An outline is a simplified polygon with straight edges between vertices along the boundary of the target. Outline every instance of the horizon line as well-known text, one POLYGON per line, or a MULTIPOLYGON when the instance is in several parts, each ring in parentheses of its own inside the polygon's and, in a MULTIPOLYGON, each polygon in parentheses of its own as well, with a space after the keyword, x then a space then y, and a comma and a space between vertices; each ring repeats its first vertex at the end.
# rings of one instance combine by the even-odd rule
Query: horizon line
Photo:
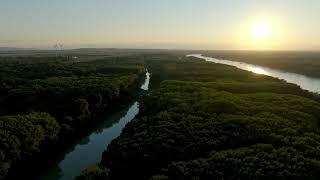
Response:
MULTIPOLYGON (((282 52, 320 52, 320 49, 195 49, 189 48, 191 49, 185 48, 140 48, 120 47, 76 47, 74 48, 63 48, 58 50, 62 51, 66 51, 84 49, 107 49, 112 50, 110 49, 127 50, 158 50, 177 51, 242 51, 267 52, 273 52, 277 51, 282 52)), ((51 48, 43 48, 23 47, 0 47, 0 51, 54 51, 57 49, 51 48)))

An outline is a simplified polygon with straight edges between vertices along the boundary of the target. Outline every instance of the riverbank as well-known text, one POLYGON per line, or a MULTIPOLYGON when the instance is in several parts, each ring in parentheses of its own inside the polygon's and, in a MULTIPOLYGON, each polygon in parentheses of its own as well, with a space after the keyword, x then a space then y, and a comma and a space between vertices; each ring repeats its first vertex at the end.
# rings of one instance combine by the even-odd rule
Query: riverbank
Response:
POLYGON ((160 84, 144 97, 141 103, 141 110, 137 118, 126 126, 120 136, 110 144, 104 153, 101 163, 82 172, 79 179, 89 178, 94 179, 95 176, 113 179, 217 179, 240 177, 244 179, 253 179, 257 177, 275 176, 317 176, 320 162, 317 156, 319 141, 320 103, 305 97, 307 92, 297 86, 269 76, 260 75, 225 65, 202 61, 192 57, 166 61, 160 60, 147 62, 149 68, 160 84))
MULTIPOLYGON (((128 107, 128 102, 133 102, 137 97, 135 96, 140 96, 140 79, 135 84, 129 88, 130 90, 124 94, 121 94, 117 102, 113 104, 112 108, 107 109, 105 112, 100 112, 93 117, 92 122, 78 129, 76 134, 71 134, 65 137, 63 141, 59 141, 53 144, 49 144, 44 148, 42 149, 41 153, 37 154, 29 159, 25 159, 22 163, 17 164, 12 170, 8 176, 8 179, 20 179, 22 178, 37 179, 41 180, 46 179, 59 179, 60 173, 60 169, 55 169, 52 171, 54 176, 43 176, 39 177, 39 173, 48 171, 48 168, 52 167, 52 164, 56 164, 60 160, 62 161, 64 156, 70 151, 73 151, 73 149, 76 145, 84 143, 86 138, 91 134, 97 131, 101 131, 99 129, 102 125, 107 127, 120 120, 112 118, 116 112, 121 112, 128 107)), ((85 155, 81 157, 82 159, 85 155)))
POLYGON ((309 77, 305 75, 293 73, 282 71, 279 70, 266 67, 250 64, 242 62, 228 60, 222 59, 218 59, 201 55, 202 54, 195 54, 193 55, 187 55, 190 57, 194 57, 205 60, 206 61, 220 64, 224 64, 236 67, 240 69, 252 72, 256 74, 260 74, 269 76, 277 78, 283 80, 287 81, 286 82, 295 84, 301 87, 302 89, 307 90, 314 93, 320 93, 320 78, 315 78, 309 77))
POLYGON ((77 139, 86 135, 89 129, 98 122, 99 117, 105 112, 109 112, 115 109, 124 102, 128 102, 140 87, 140 81, 144 79, 145 75, 143 64, 139 59, 128 62, 124 59, 116 62, 111 58, 73 64, 62 61, 46 61, 46 57, 34 59, 30 57, 30 60, 22 62, 18 61, 13 61, 6 63, 1 63, 2 73, 0 80, 3 86, 0 87, 0 120, 3 125, 0 129, 0 133, 9 136, 0 140, 1 151, 0 168, 0 175, 5 176, 9 174, 9 178, 15 179, 17 175, 25 177, 34 172, 38 171, 60 151, 71 144, 77 139))
POLYGON ((219 59, 225 59, 247 63, 279 70, 298 74, 302 74, 312 78, 320 78, 320 51, 252 51, 248 50, 236 51, 237 50, 223 51, 224 50, 218 51, 200 51, 205 56, 211 57, 219 59))
MULTIPOLYGON (((63 152, 55 162, 52 162, 51 166, 38 176, 34 179, 45 180, 54 179, 67 180, 72 179, 79 175, 81 171, 88 166, 98 163, 101 159, 102 153, 110 142, 115 138, 120 135, 122 128, 129 122, 138 114, 139 110, 138 100, 142 92, 135 93, 135 97, 131 101, 131 103, 124 105, 121 109, 114 110, 100 120, 102 122, 95 126, 86 137, 82 138, 81 140, 74 144, 67 150, 63 152)), ((139 87, 143 90, 148 90, 150 77, 150 73, 146 71, 146 75, 144 83, 139 87)))

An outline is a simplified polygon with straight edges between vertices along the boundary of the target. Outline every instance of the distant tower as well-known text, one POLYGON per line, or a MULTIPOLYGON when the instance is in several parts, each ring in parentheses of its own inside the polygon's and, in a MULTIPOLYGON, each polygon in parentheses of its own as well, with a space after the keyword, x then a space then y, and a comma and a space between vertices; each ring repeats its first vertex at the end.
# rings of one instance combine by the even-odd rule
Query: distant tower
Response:
POLYGON ((60 50, 61 52, 63 48, 63 44, 58 44, 60 50))
POLYGON ((57 59, 58 53, 58 46, 59 48, 58 44, 54 44, 54 46, 53 46, 55 50, 56 59, 57 59))
POLYGON ((60 53, 60 56, 63 56, 62 49, 63 51, 63 44, 58 44, 59 49, 60 53))
POLYGON ((56 59, 58 56, 62 56, 63 44, 59 43, 55 43, 57 44, 53 44, 55 45, 53 46, 56 52, 56 59), (60 51, 60 55, 59 53, 60 51))

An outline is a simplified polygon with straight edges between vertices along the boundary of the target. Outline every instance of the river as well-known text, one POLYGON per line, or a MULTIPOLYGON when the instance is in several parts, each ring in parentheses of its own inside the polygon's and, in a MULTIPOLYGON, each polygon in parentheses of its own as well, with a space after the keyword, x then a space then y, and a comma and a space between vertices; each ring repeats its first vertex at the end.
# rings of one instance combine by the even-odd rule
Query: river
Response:
MULTIPOLYGON (((139 105, 138 101, 134 101, 124 108, 112 114, 107 116, 96 128, 90 135, 84 138, 68 150, 64 152, 57 162, 53 165, 45 172, 36 179, 43 180, 69 180, 73 179, 80 174, 83 169, 91 165, 99 163, 101 159, 103 151, 105 150, 112 140, 119 136, 122 130, 128 122, 129 122, 138 114, 139 110, 139 105)), ((141 89, 147 91, 149 88, 150 74, 151 73, 147 72, 145 81, 141 88, 141 89)))
POLYGON ((222 59, 218 59, 210 57, 203 56, 200 54, 192 54, 187 56, 192 57, 194 57, 206 60, 206 61, 211 62, 222 64, 224 64, 237 67, 237 68, 252 72, 257 74, 261 74, 271 76, 280 79, 285 80, 286 82, 295 84, 300 86, 302 89, 310 91, 316 93, 320 93, 320 79, 318 78, 314 78, 299 74, 288 72, 283 71, 266 67, 250 64, 242 62, 227 60, 222 59))
MULTIPOLYGON (((119 136, 122 130, 128 122, 132 120, 139 112, 139 106, 138 101, 134 101, 126 107, 119 111, 107 116, 88 137, 83 138, 83 139, 68 150, 64 152, 60 159, 41 176, 37 179, 52 180, 70 180, 80 174, 81 170, 91 165, 99 163, 101 159, 103 151, 107 148, 108 144, 114 139, 119 136)), ((206 61, 234 66, 238 68, 260 74, 266 75, 285 80, 285 81, 299 85, 303 89, 313 92, 320 93, 320 79, 308 77, 304 75, 288 72, 241 62, 213 58, 203 56, 200 54, 193 54, 188 56, 194 57, 206 60, 206 61)), ((140 88, 145 91, 149 89, 150 73, 147 72, 145 82, 140 88)))

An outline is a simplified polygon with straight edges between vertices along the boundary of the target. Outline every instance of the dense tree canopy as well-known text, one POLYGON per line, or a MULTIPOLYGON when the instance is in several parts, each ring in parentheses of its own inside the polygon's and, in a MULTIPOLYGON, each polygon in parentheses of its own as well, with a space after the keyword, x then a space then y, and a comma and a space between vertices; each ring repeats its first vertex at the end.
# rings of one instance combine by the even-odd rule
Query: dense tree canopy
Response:
POLYGON ((123 100, 128 100, 139 86, 144 77, 144 71, 143 62, 140 57, 134 57, 120 58, 112 57, 99 60, 95 60, 80 62, 67 61, 62 58, 59 59, 47 57, 28 57, 6 58, 1 57, 0 62, 0 163, 0 176, 5 176, 13 165, 22 161, 31 159, 40 152, 43 154, 42 150, 51 147, 57 148, 62 144, 66 144, 87 130, 89 125, 93 124, 100 113, 107 111, 111 109, 123 100))
POLYGON ((1 175, 5 175, 10 168, 11 164, 23 158, 31 156, 35 153, 40 151, 42 145, 53 142, 57 140, 60 129, 60 127, 55 118, 46 113, 31 113, 24 115, 20 115, 0 116, 0 171, 1 175))
POLYGON ((309 176, 317 177, 320 172, 320 138, 319 134, 320 110, 319 96, 302 90, 298 86, 273 78, 239 70, 232 67, 204 62, 198 60, 181 58, 177 60, 149 60, 148 67, 152 73, 152 91, 144 96, 140 104, 140 112, 137 118, 127 125, 119 138, 115 139, 103 154, 102 165, 111 170, 111 177, 115 179, 123 178, 152 179, 212 179, 216 178, 237 179, 252 179, 264 176, 309 176), (157 86, 157 81, 161 83, 157 86))
POLYGON ((146 93, 139 102, 140 111, 137 117, 126 125, 120 137, 113 140, 104 153, 100 164, 86 168, 77 178, 82 179, 234 179, 254 179, 264 176, 299 176, 316 178, 320 176, 320 136, 319 132, 320 112, 320 95, 305 91, 295 85, 270 77, 251 73, 229 66, 205 62, 195 58, 187 58, 183 52, 160 53, 117 57, 108 57, 100 60, 80 61, 70 61, 64 58, 32 57, 0 58, 0 176, 6 176, 15 165, 31 159, 39 153, 43 153, 49 147, 69 142, 87 129, 89 125, 93 124, 101 112, 109 110, 116 106, 122 101, 128 101, 144 77, 144 65, 152 73, 151 82, 151 91, 146 93))
POLYGON ((82 171, 80 175, 77 178, 76 176, 76 180, 89 180, 93 179, 98 180, 109 180, 110 178, 110 170, 105 168, 101 166, 94 165, 94 166, 89 167, 82 171))

